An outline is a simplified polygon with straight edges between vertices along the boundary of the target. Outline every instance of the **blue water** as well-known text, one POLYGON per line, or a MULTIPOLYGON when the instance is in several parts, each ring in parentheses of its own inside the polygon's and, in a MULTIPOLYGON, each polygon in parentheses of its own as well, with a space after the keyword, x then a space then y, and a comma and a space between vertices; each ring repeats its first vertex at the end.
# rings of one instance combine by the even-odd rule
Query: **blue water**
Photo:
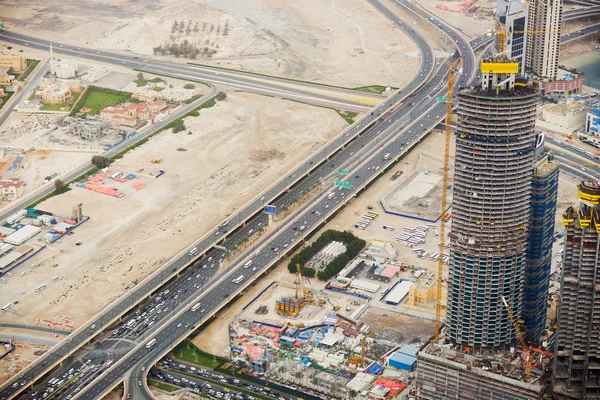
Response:
POLYGON ((564 65, 570 68, 575 68, 584 73, 584 84, 594 88, 600 89, 600 51, 594 50, 576 57, 571 58, 565 61, 564 65))

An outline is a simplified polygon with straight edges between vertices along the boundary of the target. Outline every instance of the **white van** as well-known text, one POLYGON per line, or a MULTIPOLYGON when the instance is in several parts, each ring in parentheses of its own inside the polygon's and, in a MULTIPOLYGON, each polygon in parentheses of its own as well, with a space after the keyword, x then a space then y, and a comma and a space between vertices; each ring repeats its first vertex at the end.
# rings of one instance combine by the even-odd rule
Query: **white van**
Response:
POLYGON ((253 261, 254 260, 250 260, 244 264, 244 268, 246 269, 250 267, 252 265, 253 261))
POLYGON ((232 280, 232 282, 237 284, 241 283, 244 279, 244 275, 240 275, 240 276, 232 280))
POLYGON ((198 253, 198 249, 197 248, 193 248, 193 249, 189 251, 189 255, 192 256, 196 255, 198 253))

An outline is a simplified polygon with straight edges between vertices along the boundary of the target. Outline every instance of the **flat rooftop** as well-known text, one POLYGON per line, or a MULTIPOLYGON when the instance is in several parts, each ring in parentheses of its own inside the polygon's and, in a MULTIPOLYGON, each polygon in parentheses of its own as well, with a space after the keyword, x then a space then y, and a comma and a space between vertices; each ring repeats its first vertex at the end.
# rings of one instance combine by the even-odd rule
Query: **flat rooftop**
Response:
MULTIPOLYGON (((432 341, 418 353, 425 358, 434 358, 458 369, 462 369, 514 385, 529 389, 533 386, 542 386, 546 381, 545 377, 547 368, 552 361, 552 358, 544 356, 537 352, 530 352, 533 356, 530 379, 525 380, 525 367, 521 359, 522 352, 520 347, 513 352, 488 349, 475 349, 447 344, 436 344, 432 341)), ((440 343, 444 343, 443 335, 440 339, 440 343)))

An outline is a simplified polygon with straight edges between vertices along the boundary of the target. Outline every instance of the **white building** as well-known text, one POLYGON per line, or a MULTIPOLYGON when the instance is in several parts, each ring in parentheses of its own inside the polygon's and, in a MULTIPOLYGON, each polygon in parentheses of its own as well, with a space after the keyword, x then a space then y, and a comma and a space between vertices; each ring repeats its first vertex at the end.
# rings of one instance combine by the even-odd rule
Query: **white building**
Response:
POLYGON ((563 12, 563 7, 562 0, 531 0, 529 7, 528 31, 543 32, 546 33, 535 33, 529 34, 526 49, 526 67, 541 78, 556 79, 558 71, 558 65, 560 45, 560 29, 562 28, 563 12))
POLYGON ((547 106, 542 110, 543 122, 542 126, 555 131, 565 133, 571 133, 584 128, 588 109, 589 108, 576 102, 572 99, 568 99, 566 103, 563 103, 547 106))
POLYGON ((75 77, 78 71, 79 65, 77 60, 66 60, 54 59, 53 55, 52 44, 50 50, 50 72, 58 78, 65 79, 70 79, 75 77))

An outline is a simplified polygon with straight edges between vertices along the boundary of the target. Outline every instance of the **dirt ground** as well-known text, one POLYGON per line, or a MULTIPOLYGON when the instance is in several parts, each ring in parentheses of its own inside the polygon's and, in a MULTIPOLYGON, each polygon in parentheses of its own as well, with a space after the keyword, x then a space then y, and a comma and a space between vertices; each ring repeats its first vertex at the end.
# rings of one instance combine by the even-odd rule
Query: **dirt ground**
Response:
POLYGON ((434 321, 397 313, 393 313, 388 311, 371 307, 362 315, 361 320, 364 324, 372 327, 371 332, 387 323, 390 323, 378 332, 374 334, 373 338, 392 341, 396 343, 415 343, 428 341, 434 333, 434 321), (390 318, 394 321, 389 322, 390 318))
POLYGON ((386 18, 367 3, 348 0, 307 0, 300 3, 290 0, 257 0, 241 3, 234 0, 207 0, 197 1, 175 0, 161 0, 150 2, 112 1, 108 7, 105 1, 93 0, 84 3, 73 0, 8 0, 0 3, 0 13, 8 29, 40 37, 52 37, 57 41, 100 49, 131 51, 139 54, 152 55, 154 47, 174 43, 182 44, 186 40, 201 51, 195 62, 206 63, 352 87, 376 84, 400 87, 409 80, 418 65, 418 60, 405 55, 417 49, 412 42, 386 18), (180 31, 182 21, 185 28, 180 31), (174 29, 175 20, 179 26, 174 29))
POLYGON ((69 216, 73 205, 83 202, 83 212, 92 218, 76 230, 75 235, 66 237, 44 250, 32 260, 38 266, 21 268, 27 276, 10 277, 0 293, 0 301, 7 303, 19 299, 20 304, 11 308, 2 318, 7 322, 31 323, 37 318, 52 318, 57 315, 69 317, 71 325, 78 326, 147 275, 230 213, 244 204, 268 185, 338 133, 347 125, 334 111, 245 93, 234 93, 214 107, 202 111, 199 117, 184 120, 188 130, 177 134, 168 131, 154 137, 146 144, 132 151, 115 165, 129 171, 146 173, 152 168, 159 168, 167 172, 138 192, 121 200, 77 188, 40 204, 38 208, 69 216), (48 289, 34 294, 33 287, 46 283, 48 289), (150 160, 163 158, 161 165, 151 164, 150 160), (84 241, 83 246, 74 246, 77 241, 84 241), (49 279, 54 276, 59 276, 55 282, 49 279))

